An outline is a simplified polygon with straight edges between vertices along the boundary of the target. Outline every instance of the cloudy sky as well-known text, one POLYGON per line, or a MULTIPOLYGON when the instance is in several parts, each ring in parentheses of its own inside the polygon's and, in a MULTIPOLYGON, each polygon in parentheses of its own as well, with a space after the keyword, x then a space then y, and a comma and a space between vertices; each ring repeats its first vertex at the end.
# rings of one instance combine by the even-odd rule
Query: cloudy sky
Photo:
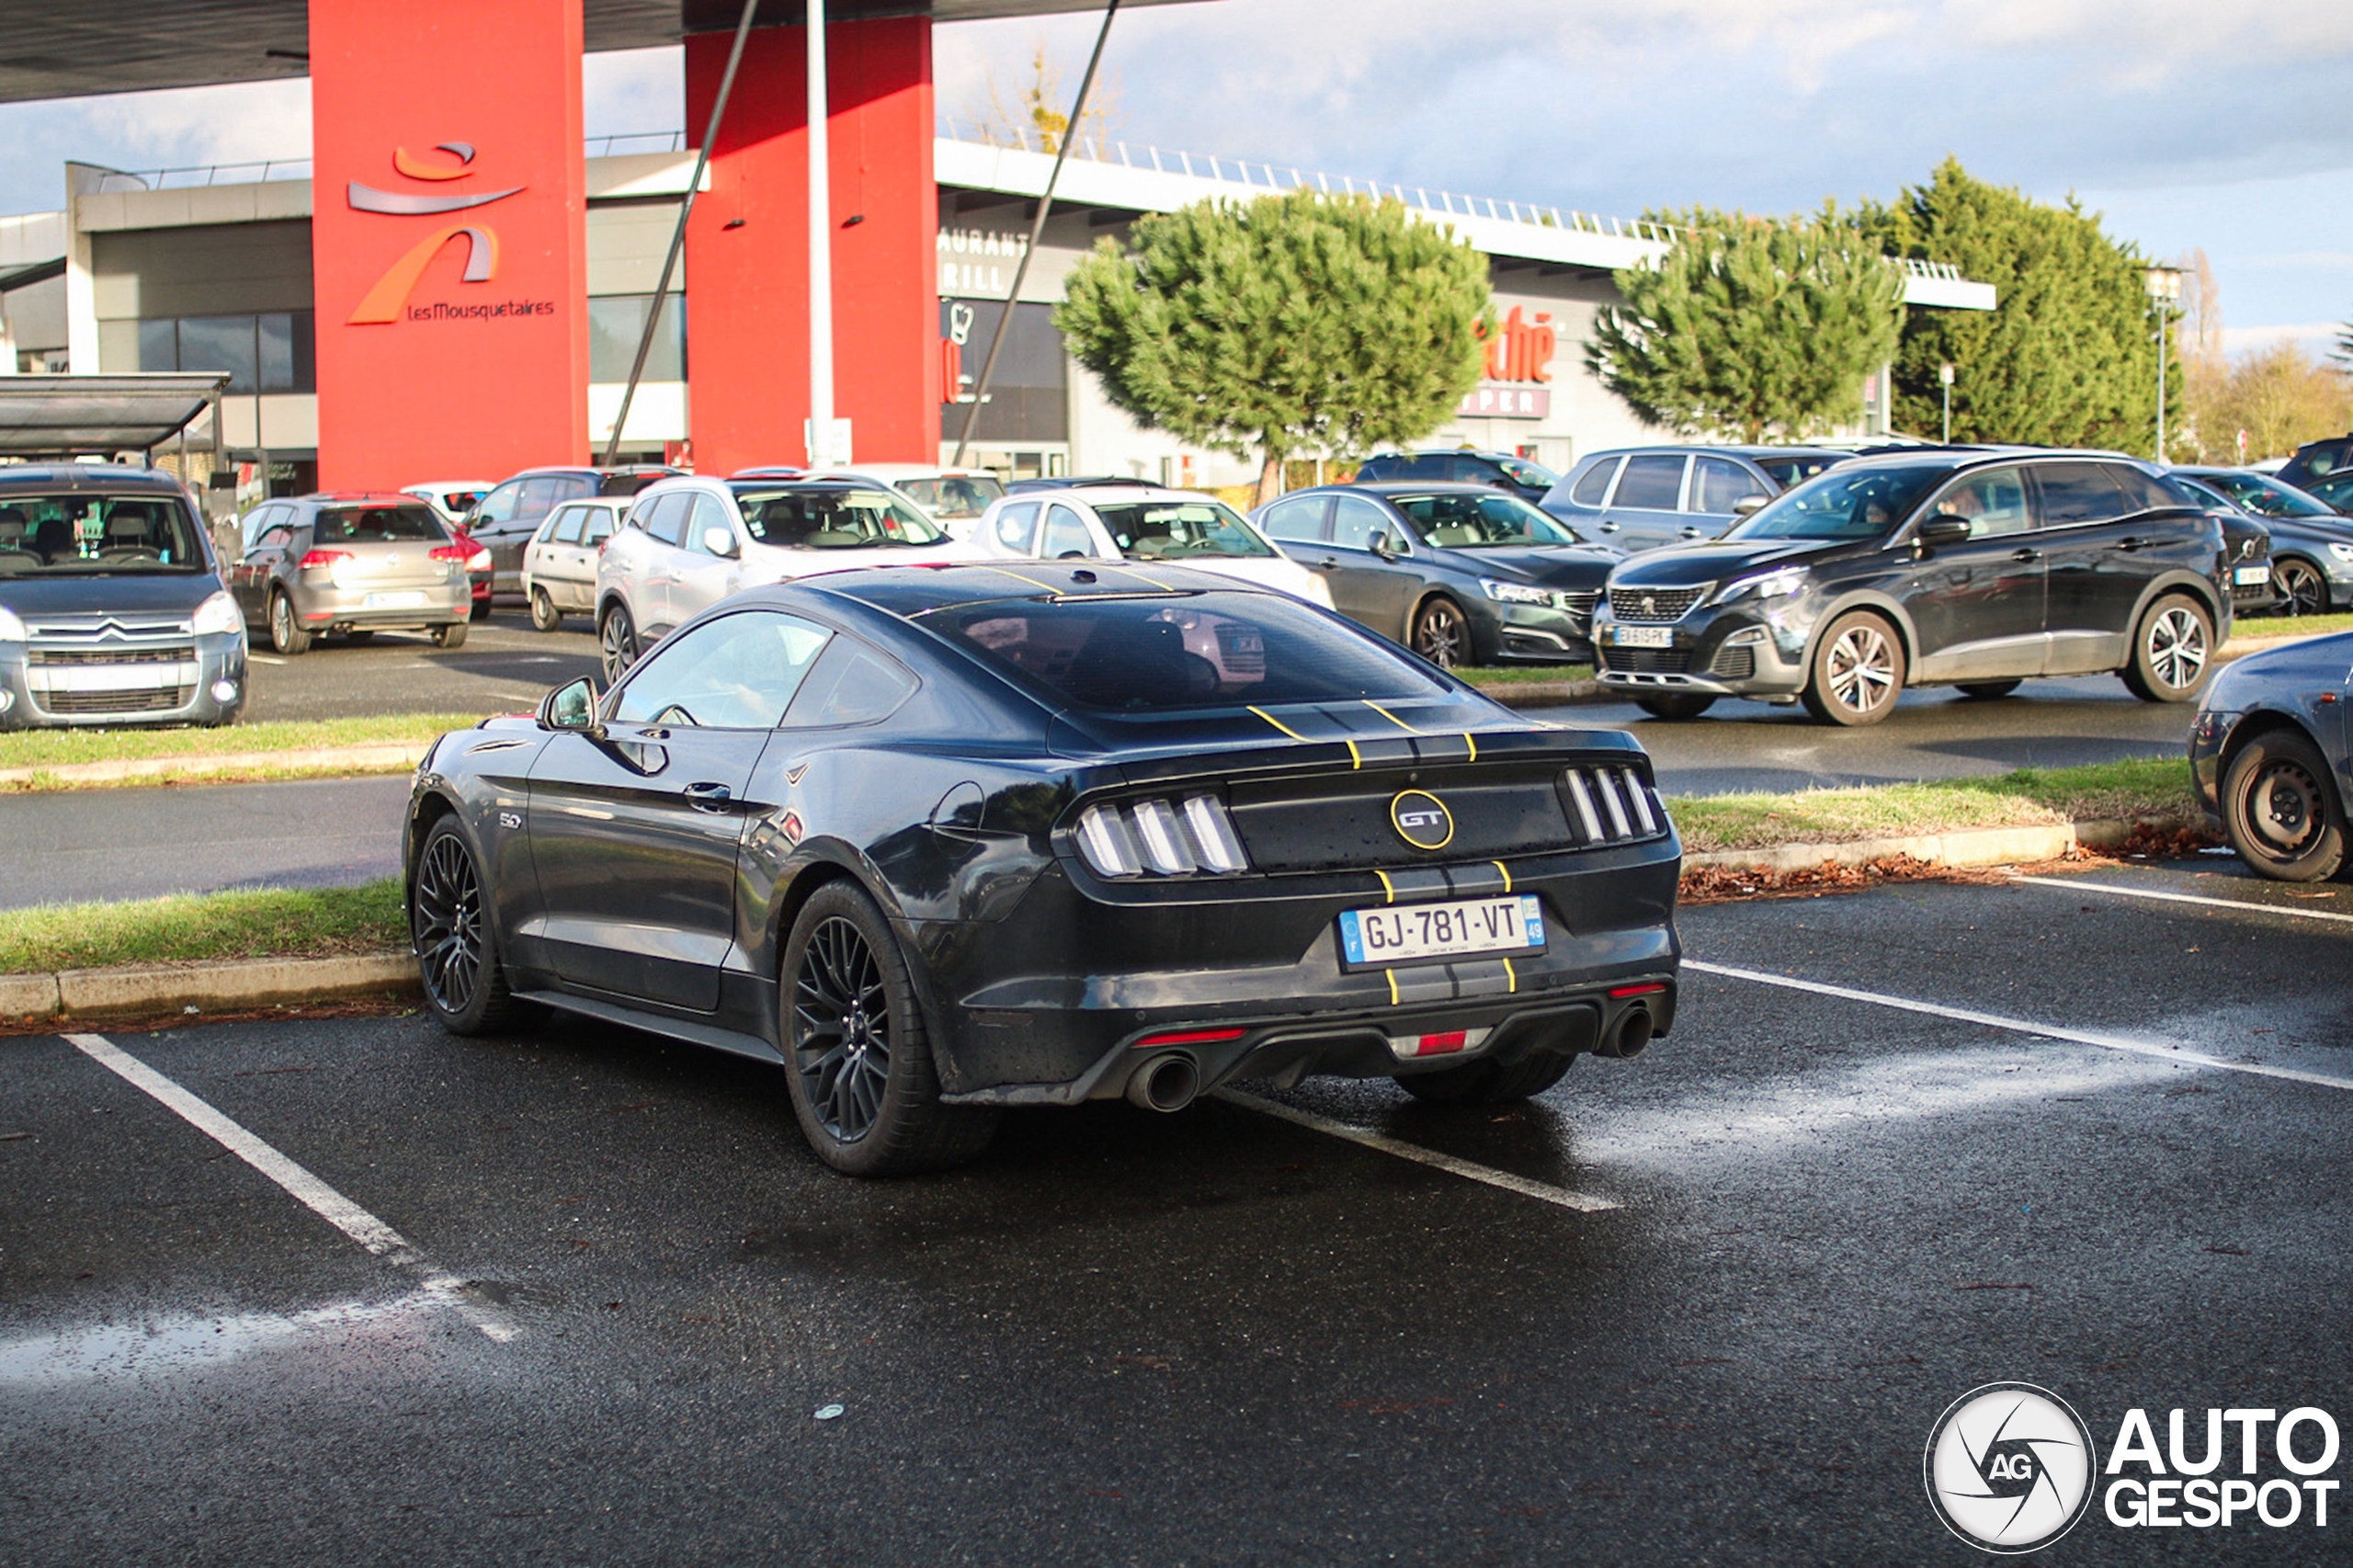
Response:
MULTIPOLYGON (((2203 247, 2213 262, 2234 347, 2292 335, 2317 347, 2353 310, 2353 129, 2344 96, 2353 72, 2353 5, 2335 0, 1218 0, 1125 12, 1106 55, 1116 136, 1140 142, 1624 215, 1697 202, 1770 212, 1895 193, 1951 152, 1975 174, 2055 201, 2072 192, 2153 256, 2203 247)), ((0 211, 56 206, 67 156, 132 169, 307 153, 307 83, 294 82, 0 108, 0 137, 17 150, 0 168, 0 211)), ((940 27, 935 46, 939 108, 949 114, 983 108, 991 77, 1010 98, 1040 45, 1074 86, 1096 23, 1086 16, 940 27)), ((585 71, 591 134, 675 129, 683 119, 675 51, 591 57, 585 71)))

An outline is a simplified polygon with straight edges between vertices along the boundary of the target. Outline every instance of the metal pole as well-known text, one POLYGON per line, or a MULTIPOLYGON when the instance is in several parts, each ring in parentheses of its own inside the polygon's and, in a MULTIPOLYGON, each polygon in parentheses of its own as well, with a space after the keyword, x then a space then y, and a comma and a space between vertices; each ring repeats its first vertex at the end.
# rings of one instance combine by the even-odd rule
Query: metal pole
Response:
POLYGON ((2170 310, 2169 302, 2161 298, 2157 301, 2159 316, 2157 377, 2156 440, 2155 460, 2161 464, 2165 461, 2166 340, 2169 335, 2170 310))
POLYGON ((648 317, 602 460, 602 466, 613 466, 636 389, 640 382, 685 238, 688 222, 718 133, 747 40, 758 0, 745 0, 706 131, 688 186, 648 317))
MULTIPOLYGON (((1086 103, 1120 0, 1108 0, 1100 29, 1079 87, 1021 257, 980 372, 949 467, 959 467, 964 462, 993 370, 1050 210, 1062 168, 1083 117, 1086 103)), ((951 398, 957 389, 948 388, 951 398)))
MULTIPOLYGON (((824 0, 806 0, 807 56, 806 62, 808 156, 810 334, 810 417, 806 458, 812 468, 835 457, 830 441, 835 403, 833 312, 831 295, 829 141, 824 0)), ((837 454, 846 462, 849 453, 837 454)))

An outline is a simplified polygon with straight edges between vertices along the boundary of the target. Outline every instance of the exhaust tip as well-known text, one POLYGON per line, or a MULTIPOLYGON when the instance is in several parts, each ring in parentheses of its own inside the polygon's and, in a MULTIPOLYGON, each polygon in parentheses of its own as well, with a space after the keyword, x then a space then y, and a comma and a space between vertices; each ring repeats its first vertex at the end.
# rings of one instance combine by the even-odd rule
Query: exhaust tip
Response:
POLYGON ((1634 1006, 1621 1015, 1604 1045, 1602 1053, 1614 1058, 1630 1059, 1640 1055, 1651 1041, 1654 1031, 1652 1018, 1647 1007, 1634 1006))
POLYGON ((1154 1058, 1130 1078, 1126 1091, 1127 1098, 1140 1108, 1167 1114, 1181 1110, 1194 1099, 1199 1089, 1200 1074, 1195 1060, 1185 1052, 1171 1052, 1154 1058))

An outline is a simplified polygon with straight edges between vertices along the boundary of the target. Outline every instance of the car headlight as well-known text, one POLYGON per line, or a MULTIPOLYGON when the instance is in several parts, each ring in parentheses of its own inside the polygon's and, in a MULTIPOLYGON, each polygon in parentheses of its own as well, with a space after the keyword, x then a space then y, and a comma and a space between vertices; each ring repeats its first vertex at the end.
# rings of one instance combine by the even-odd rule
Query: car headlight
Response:
POLYGON ((5 607, 0 607, 0 642, 25 642, 28 636, 24 621, 15 613, 5 607))
POLYGON ((233 634, 243 630, 243 616, 235 600, 227 592, 218 592, 205 600, 197 609, 192 619, 192 631, 196 635, 233 634))
POLYGON ((1792 595, 1802 590, 1808 574, 1803 567, 1785 567, 1756 576, 1733 581, 1726 585, 1717 596, 1715 603, 1722 604, 1751 597, 1762 599, 1792 595))
POLYGON ((1486 597, 1499 602, 1549 607, 1554 602, 1552 591, 1534 585, 1481 578, 1480 585, 1486 597))
POLYGON ((2328 544, 2327 548, 2331 555, 2341 561, 2353 562, 2353 544, 2333 542, 2328 544))

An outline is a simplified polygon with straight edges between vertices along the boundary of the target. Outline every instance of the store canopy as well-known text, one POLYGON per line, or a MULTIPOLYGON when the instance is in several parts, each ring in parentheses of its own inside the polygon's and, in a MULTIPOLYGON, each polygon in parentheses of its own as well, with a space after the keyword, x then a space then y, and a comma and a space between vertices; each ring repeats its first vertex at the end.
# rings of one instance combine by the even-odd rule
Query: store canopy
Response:
POLYGON ((152 450, 165 446, 205 413, 227 386, 227 375, 199 372, 112 375, 0 375, 0 457, 36 458, 152 450))

